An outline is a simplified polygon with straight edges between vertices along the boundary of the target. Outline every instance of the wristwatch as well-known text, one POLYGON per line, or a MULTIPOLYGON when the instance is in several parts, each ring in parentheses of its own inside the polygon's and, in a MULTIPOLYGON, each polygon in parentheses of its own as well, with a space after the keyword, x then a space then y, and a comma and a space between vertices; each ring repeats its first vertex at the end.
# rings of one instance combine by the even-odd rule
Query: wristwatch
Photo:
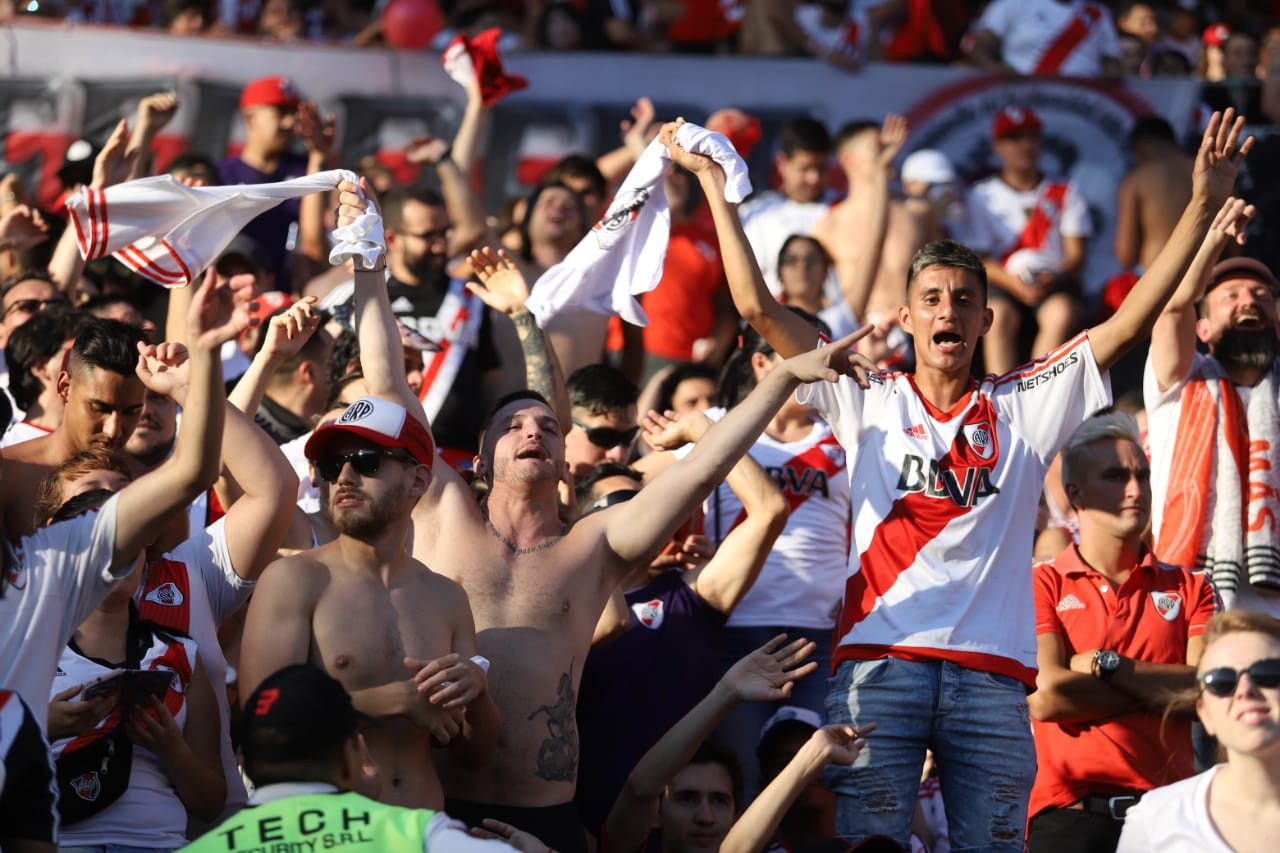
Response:
POLYGON ((1119 668, 1121 661, 1121 657, 1115 650, 1099 650, 1095 653, 1092 666, 1095 676, 1104 681, 1108 680, 1119 668))

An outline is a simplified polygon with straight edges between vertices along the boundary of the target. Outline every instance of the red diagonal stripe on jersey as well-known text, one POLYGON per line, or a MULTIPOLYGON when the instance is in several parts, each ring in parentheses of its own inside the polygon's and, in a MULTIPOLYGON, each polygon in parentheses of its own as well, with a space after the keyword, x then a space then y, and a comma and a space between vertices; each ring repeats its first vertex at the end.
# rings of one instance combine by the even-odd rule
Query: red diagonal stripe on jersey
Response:
MULTIPOLYGON (((870 613, 877 599, 890 589, 902 573, 914 563, 919 552, 954 520, 971 512, 972 505, 963 506, 953 500, 934 498, 922 491, 909 493, 895 501, 886 518, 877 525, 871 542, 859 558, 859 571, 847 579, 839 630, 839 637, 847 637, 849 631, 870 613)), ((952 446, 939 462, 939 469, 962 470, 966 468, 983 468, 994 469, 999 460, 999 444, 986 461, 969 448, 962 425, 952 446)), ((977 405, 965 418, 964 425, 983 423, 988 425, 992 443, 996 441, 996 415, 990 399, 982 396, 977 405)))
POLYGON ((1064 182, 1051 184, 1037 200, 1019 236, 1017 244, 1002 259, 1002 263, 1007 261, 1012 254, 1021 249, 1037 249, 1043 247, 1051 231, 1056 226, 1055 219, 1044 209, 1045 202, 1052 202, 1061 211, 1068 185, 1064 182))
MULTIPOLYGON (((786 461, 781 467, 795 472, 797 481, 803 481, 803 475, 806 469, 814 469, 822 471, 829 480, 840 471, 844 469, 845 465, 836 463, 829 454, 823 448, 839 444, 834 435, 829 435, 807 450, 786 461)), ((797 494, 785 488, 785 484, 778 485, 788 503, 790 511, 793 511, 812 496, 812 491, 806 494, 797 494)), ((735 529, 746 520, 746 512, 744 508, 738 515, 729 529, 735 529)), ((842 461, 846 456, 842 449, 839 454, 842 461)))
POLYGON ((1067 57, 1089 34, 1093 26, 1101 17, 1101 10, 1091 5, 1083 8, 1073 17, 1070 23, 1052 42, 1033 70, 1031 74, 1056 74, 1067 57))

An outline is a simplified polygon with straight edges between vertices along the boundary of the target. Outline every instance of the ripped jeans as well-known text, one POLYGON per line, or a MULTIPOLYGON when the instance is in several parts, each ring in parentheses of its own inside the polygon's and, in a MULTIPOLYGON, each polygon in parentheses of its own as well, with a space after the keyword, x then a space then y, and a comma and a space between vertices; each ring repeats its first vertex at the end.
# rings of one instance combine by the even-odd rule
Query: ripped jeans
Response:
POLYGON ((862 726, 875 721, 879 727, 867 737, 867 744, 852 767, 826 766, 823 780, 837 795, 837 834, 856 841, 874 835, 889 836, 907 848, 926 749, 934 751, 952 851, 1023 850, 1029 795, 1037 769, 1024 685, 1012 678, 968 668, 948 661, 911 661, 892 657, 878 660, 844 661, 831 680, 826 705, 827 722, 862 726))

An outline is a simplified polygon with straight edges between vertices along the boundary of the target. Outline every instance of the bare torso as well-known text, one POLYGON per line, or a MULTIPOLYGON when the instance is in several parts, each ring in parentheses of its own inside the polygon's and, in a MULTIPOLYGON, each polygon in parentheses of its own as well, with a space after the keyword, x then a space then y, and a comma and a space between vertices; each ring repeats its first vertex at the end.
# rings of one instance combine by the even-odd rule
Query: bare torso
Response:
MULTIPOLYGON (((351 693, 405 680, 414 674, 403 662, 406 656, 427 661, 453 651, 453 620, 442 604, 454 598, 445 587, 453 584, 406 556, 388 584, 374 574, 347 569, 335 545, 329 544, 301 556, 325 582, 314 603, 309 661, 336 677, 351 693)), ((407 807, 441 809, 445 800, 432 753, 432 741, 428 732, 404 717, 384 717, 364 735, 382 782, 381 801, 407 807)))
POLYGON ((37 500, 42 482, 64 459, 56 442, 56 434, 50 434, 6 447, 3 452, 3 487, 0 491, 0 504, 3 508, 3 515, 6 537, 12 542, 32 534, 35 528, 33 510, 37 500))
POLYGON ((1192 161, 1182 154, 1150 160, 1136 167, 1132 174, 1136 191, 1141 239, 1138 258, 1144 268, 1152 263, 1171 235, 1182 212, 1191 198, 1192 161))
MULTIPOLYGON (((914 254, 928 239, 924 221, 907 210, 903 203, 897 200, 890 202, 888 224, 880 260, 863 315, 858 318, 861 322, 873 315, 894 316, 898 307, 905 301, 905 285, 911 260, 914 254)), ((867 226, 862 212, 854 201, 847 200, 836 205, 815 225, 814 234, 835 261, 837 272, 843 278, 858 260, 858 233, 867 226)))
MULTIPOLYGON (((504 720, 495 760, 478 772, 468 772, 448 757, 441 760, 441 770, 450 796, 477 802, 532 807, 560 804, 573 799, 579 761, 575 706, 583 663, 609 592, 602 580, 603 545, 589 522, 579 522, 564 536, 531 553, 517 554, 483 527, 471 535, 438 540, 448 551, 449 573, 465 588, 475 617, 478 652, 490 660, 489 688, 504 720)), ((415 541, 431 541, 430 516, 420 521, 415 541)))

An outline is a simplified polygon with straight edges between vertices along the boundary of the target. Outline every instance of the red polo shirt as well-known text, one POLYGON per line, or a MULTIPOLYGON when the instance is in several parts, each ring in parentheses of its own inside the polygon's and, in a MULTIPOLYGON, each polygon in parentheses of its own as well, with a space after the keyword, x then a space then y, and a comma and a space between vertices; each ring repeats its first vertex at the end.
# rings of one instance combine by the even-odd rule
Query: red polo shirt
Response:
MULTIPOLYGON (((1185 664, 1188 638, 1202 633, 1215 608, 1215 597, 1206 577, 1158 561, 1149 551, 1118 591, 1107 578, 1085 565, 1073 544, 1050 562, 1033 567, 1037 634, 1057 633, 1068 656, 1093 649, 1113 649, 1123 656, 1150 663, 1185 664)), ((1164 724, 1157 714, 1138 711, 1095 722, 1051 723, 1033 721, 1038 770, 1029 805, 1029 814, 1074 803, 1089 793, 1131 789, 1147 790, 1191 776, 1194 771, 1189 719, 1171 719, 1164 724)))

